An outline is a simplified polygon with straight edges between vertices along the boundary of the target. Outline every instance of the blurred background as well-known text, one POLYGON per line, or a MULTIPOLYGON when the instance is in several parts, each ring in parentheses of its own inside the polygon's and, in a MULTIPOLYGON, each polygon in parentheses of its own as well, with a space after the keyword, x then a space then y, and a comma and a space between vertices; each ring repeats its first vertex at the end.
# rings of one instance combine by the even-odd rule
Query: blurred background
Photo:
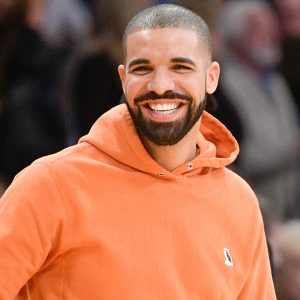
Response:
POLYGON ((257 194, 263 215, 272 258, 273 273, 279 300, 300 300, 300 201, 299 197, 300 117, 300 0, 222 0, 169 1, 141 0, 0 0, 0 196, 17 173, 37 158, 57 151, 78 141, 79 137, 87 133, 92 125, 101 114, 121 102, 122 91, 116 67, 122 62, 121 47, 122 33, 128 21, 138 11, 157 3, 174 3, 189 8, 206 20, 211 29, 214 59, 221 63, 221 76, 218 89, 209 100, 207 110, 222 121, 230 130, 239 142, 241 148, 239 157, 232 168, 249 182, 257 194))

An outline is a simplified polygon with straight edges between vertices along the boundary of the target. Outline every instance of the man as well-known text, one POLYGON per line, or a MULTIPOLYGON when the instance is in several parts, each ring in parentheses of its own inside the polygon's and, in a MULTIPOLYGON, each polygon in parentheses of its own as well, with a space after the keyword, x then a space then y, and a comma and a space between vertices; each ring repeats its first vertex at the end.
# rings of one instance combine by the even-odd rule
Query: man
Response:
POLYGON ((158 5, 145 10, 136 15, 128 25, 124 35, 124 64, 118 68, 127 103, 116 107, 102 116, 95 124, 88 135, 81 138, 79 144, 37 161, 18 175, 1 200, 0 214, 0 299, 10 299, 18 293, 22 299, 144 299, 275 299, 262 220, 256 198, 247 183, 225 167, 236 158, 238 146, 231 134, 216 119, 204 112, 206 95, 214 92, 219 78, 219 64, 211 61, 210 37, 208 28, 202 19, 190 11, 175 5, 158 5))
POLYGON ((30 0, 0 0, 0 132, 0 180, 6 187, 13 179, 15 174, 39 157, 55 152, 63 148, 65 144, 64 125, 62 110, 58 95, 55 91, 58 86, 58 74, 62 74, 62 68, 67 58, 67 52, 62 49, 50 47, 43 39, 38 30, 43 8, 42 1, 30 0))
POLYGON ((270 221, 275 223, 295 216, 299 192, 299 123, 295 103, 284 79, 276 70, 281 58, 279 28, 277 19, 271 7, 261 1, 248 0, 231 2, 224 7, 220 24, 224 39, 224 46, 221 58, 222 64, 222 75, 220 81, 221 92, 224 97, 218 98, 221 110, 215 114, 233 133, 234 129, 240 133, 238 141, 241 149, 236 166, 251 185, 270 216, 270 221))

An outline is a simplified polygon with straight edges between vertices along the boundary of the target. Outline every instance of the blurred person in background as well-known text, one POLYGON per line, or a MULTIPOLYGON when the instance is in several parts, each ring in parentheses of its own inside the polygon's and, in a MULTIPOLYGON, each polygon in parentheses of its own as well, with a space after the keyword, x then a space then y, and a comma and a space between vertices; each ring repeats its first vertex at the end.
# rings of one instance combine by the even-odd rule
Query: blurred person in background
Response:
POLYGON ((300 219, 294 219, 283 223, 278 229, 278 234, 276 241, 274 249, 276 255, 275 282, 276 292, 278 300, 300 300, 300 219))
POLYGON ((300 120, 300 0, 273 0, 280 22, 282 33, 282 52, 283 54, 281 62, 279 66, 279 70, 284 76, 288 83, 295 100, 298 110, 299 118, 300 120))
POLYGON ((271 218, 274 222, 288 218, 295 214, 295 207, 299 192, 298 184, 299 166, 299 132, 298 121, 295 104, 290 91, 284 79, 276 70, 281 58, 279 25, 274 12, 269 5, 260 1, 236 1, 225 5, 220 17, 220 29, 222 33, 224 42, 220 57, 221 61, 222 73, 220 77, 220 89, 224 97, 218 97, 219 108, 214 114, 233 132, 239 132, 237 136, 241 149, 239 159, 235 165, 239 173, 248 180, 258 195, 269 204, 261 203, 270 209, 271 218))
POLYGON ((0 106, 0 138, 1 142, 0 153, 0 173, 5 183, 9 184, 17 172, 37 158, 63 148, 65 138, 63 120, 57 95, 56 84, 59 79, 59 73, 65 56, 64 52, 45 45, 38 32, 44 6, 44 2, 39 0, 0 0, 0 106))
POLYGON ((87 5, 81 0, 33 0, 36 1, 42 1, 44 7, 41 13, 41 19, 38 28, 38 30, 44 41, 51 45, 51 46, 71 48, 81 43, 85 43, 86 39, 90 36, 92 24, 92 14, 87 5))

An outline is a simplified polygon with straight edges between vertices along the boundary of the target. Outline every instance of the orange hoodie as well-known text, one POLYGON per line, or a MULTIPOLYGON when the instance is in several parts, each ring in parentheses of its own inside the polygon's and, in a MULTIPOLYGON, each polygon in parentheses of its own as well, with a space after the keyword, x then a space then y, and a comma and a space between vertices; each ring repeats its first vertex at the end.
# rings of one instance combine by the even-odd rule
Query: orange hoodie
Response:
POLYGON ((83 137, 78 144, 53 155, 39 159, 19 174, 0 201, 0 300, 9 300, 18 294, 18 299, 54 300, 95 299, 107 300, 168 299, 176 300, 213 299, 229 300, 240 299, 270 300, 275 299, 262 220, 257 201, 251 189, 241 178, 225 167, 234 160, 238 152, 238 145, 226 128, 208 113, 204 113, 198 141, 201 151, 195 159, 180 166, 171 172, 164 169, 152 159, 141 144, 125 105, 120 105, 102 116, 95 124, 88 135, 83 137))

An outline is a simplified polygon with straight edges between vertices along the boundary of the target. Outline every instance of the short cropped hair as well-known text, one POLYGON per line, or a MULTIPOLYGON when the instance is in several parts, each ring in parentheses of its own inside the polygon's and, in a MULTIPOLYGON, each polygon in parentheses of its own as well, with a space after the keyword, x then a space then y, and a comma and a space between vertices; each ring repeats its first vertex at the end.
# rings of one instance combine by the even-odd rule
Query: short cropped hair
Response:
POLYGON ((192 11, 186 8, 177 5, 171 4, 160 4, 148 8, 141 11, 133 17, 127 26, 124 32, 122 45, 123 47, 123 59, 125 60, 126 56, 127 40, 128 36, 132 33, 144 30, 154 29, 161 28, 178 28, 193 31, 196 33, 199 41, 199 44, 205 47, 211 59, 212 46, 211 45, 211 34, 208 26, 206 22, 198 15, 192 11))

